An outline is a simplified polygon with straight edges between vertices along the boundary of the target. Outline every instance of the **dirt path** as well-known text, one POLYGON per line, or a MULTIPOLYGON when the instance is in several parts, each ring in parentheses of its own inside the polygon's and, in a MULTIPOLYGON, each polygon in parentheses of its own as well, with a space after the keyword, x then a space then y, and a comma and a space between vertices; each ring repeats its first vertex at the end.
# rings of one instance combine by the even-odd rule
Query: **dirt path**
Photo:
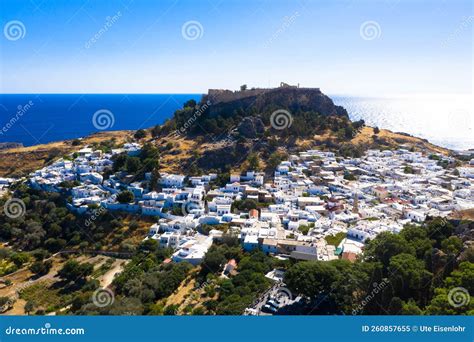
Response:
POLYGON ((113 264, 110 270, 105 273, 100 279, 100 283, 103 288, 108 287, 112 282, 116 274, 120 273, 128 262, 128 260, 116 260, 113 264))

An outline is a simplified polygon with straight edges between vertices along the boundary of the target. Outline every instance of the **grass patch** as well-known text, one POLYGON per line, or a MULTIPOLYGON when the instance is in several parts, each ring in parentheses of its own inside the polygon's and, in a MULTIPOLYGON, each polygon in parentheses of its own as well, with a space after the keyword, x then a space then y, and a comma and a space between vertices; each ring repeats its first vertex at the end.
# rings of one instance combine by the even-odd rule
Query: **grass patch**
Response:
POLYGON ((333 245, 337 247, 346 236, 346 233, 342 232, 340 232, 334 235, 329 235, 325 237, 326 242, 330 245, 333 245))
POLYGON ((22 290, 19 295, 21 299, 34 302, 37 307, 42 307, 47 312, 51 312, 66 306, 68 301, 69 297, 68 295, 60 294, 60 289, 52 288, 50 283, 45 281, 41 281, 26 288, 22 290))
POLYGON ((376 221, 381 220, 379 218, 375 217, 367 217, 369 218, 365 218, 364 220, 369 221, 376 221))
POLYGON ((93 271, 92 276, 92 278, 96 279, 102 276, 112 268, 112 266, 116 259, 112 258, 109 258, 99 267, 93 271))
POLYGON ((0 259, 0 276, 6 275, 16 271, 17 269, 16 265, 12 262, 6 259, 2 259, 1 261, 0 259))

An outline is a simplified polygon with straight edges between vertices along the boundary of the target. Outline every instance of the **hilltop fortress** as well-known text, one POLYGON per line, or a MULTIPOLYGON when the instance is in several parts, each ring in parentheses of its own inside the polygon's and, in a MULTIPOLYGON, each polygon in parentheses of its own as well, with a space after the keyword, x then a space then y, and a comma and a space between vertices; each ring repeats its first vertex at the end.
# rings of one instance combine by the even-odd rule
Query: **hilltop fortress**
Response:
POLYGON ((209 89, 208 94, 204 95, 201 102, 209 105, 209 116, 226 115, 230 115, 237 110, 253 110, 255 114, 280 108, 286 109, 293 112, 304 111, 312 111, 317 112, 323 115, 338 115, 348 117, 346 110, 343 108, 334 104, 330 98, 321 92, 320 88, 302 88, 297 85, 289 85, 282 82, 279 87, 273 88, 255 88, 247 89, 245 85, 239 90, 235 91, 220 89, 209 89))
POLYGON ((321 93, 320 88, 300 88, 299 84, 297 85, 290 85, 286 83, 281 82, 279 87, 275 88, 256 88, 236 90, 236 91, 221 89, 209 89, 208 93, 205 97, 205 101, 210 100, 213 104, 217 104, 223 102, 230 102, 247 98, 252 97, 256 97, 265 94, 282 90, 289 89, 303 92, 308 91, 321 93))

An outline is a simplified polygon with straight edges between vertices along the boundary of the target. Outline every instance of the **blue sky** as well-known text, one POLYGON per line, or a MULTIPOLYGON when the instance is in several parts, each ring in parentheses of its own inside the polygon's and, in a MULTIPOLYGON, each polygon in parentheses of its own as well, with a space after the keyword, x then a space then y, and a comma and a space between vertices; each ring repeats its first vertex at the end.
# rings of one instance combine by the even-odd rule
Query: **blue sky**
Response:
POLYGON ((0 11, 1 36, 0 41, 0 93, 203 93, 209 88, 237 89, 241 84, 258 87, 277 86, 280 81, 311 87, 320 87, 325 93, 373 96, 412 93, 472 93, 473 71, 473 21, 472 0, 341 0, 323 1, 171 0, 120 0, 114 1, 92 0, 47 1, 41 0, 1 0, 0 11), (20 21, 20 38, 11 31, 12 21, 20 21), (198 36, 193 36, 193 24, 198 36), (184 29, 190 25, 189 33, 184 29))

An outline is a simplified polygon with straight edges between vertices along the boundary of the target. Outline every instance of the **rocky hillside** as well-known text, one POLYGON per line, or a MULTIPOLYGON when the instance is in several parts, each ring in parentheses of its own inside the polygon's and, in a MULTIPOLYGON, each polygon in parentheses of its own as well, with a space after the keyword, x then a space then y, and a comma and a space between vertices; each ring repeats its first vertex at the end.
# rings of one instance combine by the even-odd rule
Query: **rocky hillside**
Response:
POLYGON ((408 148, 443 153, 450 152, 410 135, 366 127, 363 121, 351 122, 345 109, 335 105, 332 100, 317 88, 301 88, 286 86, 274 89, 255 89, 232 92, 228 90, 210 90, 198 104, 191 100, 164 125, 153 129, 154 143, 161 145, 165 141, 166 148, 162 148, 162 167, 170 171, 185 170, 191 173, 198 173, 204 170, 216 170, 225 171, 248 168, 249 164, 270 172, 276 163, 287 154, 306 149, 316 148, 335 151, 344 156, 360 156, 369 148, 395 148, 402 145, 408 148), (170 153, 173 157, 167 158, 170 153))
POLYGON ((170 134, 151 140, 161 149, 161 167, 164 172, 179 172, 184 173, 197 172, 196 169, 208 170, 212 169, 217 170, 223 166, 227 170, 231 169, 235 171, 244 170, 249 166, 248 156, 255 154, 259 156, 260 168, 269 172, 276 161, 293 152, 314 148, 343 152, 349 150, 363 151, 370 147, 377 148, 395 148, 399 146, 429 153, 437 153, 450 154, 449 150, 430 144, 426 140, 382 129, 375 136, 373 127, 363 127, 354 138, 348 141, 341 142, 334 134, 328 133, 317 135, 309 139, 295 139, 290 146, 277 139, 255 141, 247 139, 239 141, 231 140, 209 141, 170 134), (272 146, 271 153, 264 150, 268 145, 272 146))
POLYGON ((283 86, 278 88, 242 90, 233 92, 228 90, 209 90, 208 94, 204 96, 201 103, 210 103, 209 110, 210 117, 231 115, 235 111, 239 111, 243 110, 249 112, 263 113, 270 109, 286 109, 291 112, 310 111, 316 112, 325 115, 338 115, 348 117, 347 111, 343 107, 334 105, 333 101, 318 88, 303 88, 288 86, 283 86))

